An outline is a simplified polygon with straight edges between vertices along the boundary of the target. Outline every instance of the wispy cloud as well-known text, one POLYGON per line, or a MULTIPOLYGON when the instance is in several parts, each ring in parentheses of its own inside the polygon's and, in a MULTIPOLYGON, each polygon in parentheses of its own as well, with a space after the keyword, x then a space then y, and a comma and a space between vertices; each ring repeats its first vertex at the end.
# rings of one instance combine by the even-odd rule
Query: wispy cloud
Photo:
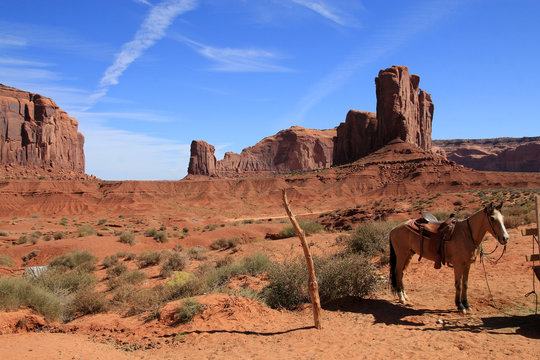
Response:
POLYGON ((436 1, 412 10, 410 13, 403 17, 403 21, 391 25, 385 28, 372 39, 369 45, 361 49, 354 51, 346 60, 339 64, 310 88, 304 96, 298 101, 295 113, 291 116, 296 124, 302 123, 308 113, 325 98, 339 89, 361 68, 366 65, 374 62, 409 41, 413 36, 435 24, 450 13, 453 9, 457 7, 457 3, 440 1, 436 1))
POLYGON ((153 6, 152 5, 149 1, 145 0, 133 0, 134 2, 142 4, 149 6, 153 6))
POLYGON ((214 71, 237 72, 288 72, 293 70, 273 63, 279 58, 275 53, 266 50, 250 48, 245 49, 235 48, 220 48, 211 46, 198 42, 177 34, 171 34, 171 38, 185 43, 194 49, 201 55, 213 61, 217 64, 209 69, 214 71))
POLYGON ((49 67, 54 65, 55 64, 41 62, 30 60, 21 59, 13 58, 0 58, 0 65, 17 66, 24 66, 45 67, 49 67))
POLYGON ((7 35, 5 34, 1 34, 0 41, 0 48, 3 47, 22 47, 27 45, 27 41, 24 39, 19 37, 7 35))
POLYGON ((349 14, 330 5, 326 2, 322 0, 290 0, 296 4, 304 7, 339 25, 344 26, 358 26, 359 24, 358 20, 349 14))
POLYGON ((171 25, 175 18, 181 14, 194 9, 197 3, 197 0, 166 0, 151 8, 148 15, 143 22, 135 34, 134 39, 124 44, 119 52, 116 56, 112 65, 107 68, 100 82, 100 88, 94 95, 92 99, 95 102, 106 94, 110 86, 118 84, 120 77, 128 67, 150 47, 165 36, 167 28, 171 25))

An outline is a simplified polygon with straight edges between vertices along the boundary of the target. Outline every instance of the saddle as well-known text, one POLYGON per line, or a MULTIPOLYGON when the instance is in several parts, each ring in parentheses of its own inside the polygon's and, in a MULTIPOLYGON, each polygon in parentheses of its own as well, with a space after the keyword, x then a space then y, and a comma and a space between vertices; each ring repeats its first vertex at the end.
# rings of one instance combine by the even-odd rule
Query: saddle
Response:
POLYGON ((428 216, 408 221, 406 225, 409 230, 419 235, 421 239, 421 244, 420 248, 419 261, 422 259, 425 239, 429 239, 435 243, 437 247, 437 256, 434 267, 437 269, 441 269, 441 262, 444 266, 446 264, 445 255, 445 242, 450 240, 456 224, 455 214, 451 214, 449 218, 443 222, 435 221, 437 219, 429 213, 428 216))

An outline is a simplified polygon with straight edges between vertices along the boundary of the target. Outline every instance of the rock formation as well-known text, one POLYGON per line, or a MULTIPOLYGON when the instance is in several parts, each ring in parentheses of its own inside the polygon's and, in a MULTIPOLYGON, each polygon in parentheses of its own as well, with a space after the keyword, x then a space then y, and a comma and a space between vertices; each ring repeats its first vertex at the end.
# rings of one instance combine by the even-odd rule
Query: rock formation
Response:
POLYGON ((347 114, 346 121, 338 126, 333 155, 334 165, 341 165, 356 161, 360 158, 369 154, 384 146, 394 139, 400 139, 405 142, 415 145, 426 151, 431 151, 431 127, 434 107, 429 94, 419 88, 419 75, 410 75, 407 66, 394 66, 379 72, 379 76, 375 79, 377 99, 377 114, 353 110, 347 114))
POLYGON ((379 143, 377 137, 377 119, 375 113, 355 110, 350 110, 347 115, 345 122, 340 124, 337 128, 337 135, 334 142, 333 165, 341 165, 353 162, 361 157, 370 153, 377 149, 379 143))
POLYGON ((510 138, 480 139, 471 139, 433 140, 433 151, 444 156, 457 163, 477 170, 527 172, 540 172, 540 136, 538 137, 510 138))
POLYGON ((431 126, 434 107, 429 94, 419 88, 420 76, 410 75, 407 66, 394 66, 379 72, 379 76, 375 79, 377 98, 377 114, 367 112, 352 110, 347 114, 346 121, 333 130, 311 130, 300 127, 295 127, 282 131, 275 135, 264 139, 255 146, 244 149, 241 154, 226 153, 224 159, 216 162, 213 147, 203 142, 193 142, 192 151, 188 174, 195 175, 228 176, 243 176, 250 174, 276 173, 313 170, 350 163, 377 150, 396 139, 415 145, 426 151, 431 151, 431 126))
POLYGON ((34 167, 66 171, 78 174, 84 174, 85 162, 83 147, 84 143, 84 136, 78 132, 78 122, 58 107, 52 99, 9 87, 0 84, 0 165, 4 166, 29 168, 34 167))
POLYGON ((206 175, 219 177, 236 176, 246 176, 255 174, 276 173, 311 170, 330 167, 332 163, 333 139, 336 133, 335 129, 325 130, 314 130, 296 126, 280 131, 276 135, 265 138, 255 145, 245 149, 239 154, 227 152, 222 160, 216 161, 214 154, 214 147, 203 141, 192 141, 190 163, 187 174, 196 175, 206 175))
POLYGON ((430 94, 419 88, 419 75, 409 75, 408 66, 393 66, 379 72, 379 76, 375 79, 377 96, 378 142, 378 148, 394 139, 399 138, 406 142, 413 144, 427 151, 431 151, 431 129, 434 107, 430 94))

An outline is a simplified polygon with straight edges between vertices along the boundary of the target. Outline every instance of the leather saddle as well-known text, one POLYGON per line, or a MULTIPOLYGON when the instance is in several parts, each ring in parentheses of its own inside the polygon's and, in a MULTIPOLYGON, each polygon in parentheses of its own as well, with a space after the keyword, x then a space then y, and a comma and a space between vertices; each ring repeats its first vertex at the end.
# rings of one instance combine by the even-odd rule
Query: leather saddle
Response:
POLYGON ((429 239, 431 241, 436 243, 437 249, 437 258, 435 261, 435 268, 440 269, 441 265, 446 263, 445 258, 445 242, 450 240, 454 230, 456 222, 455 214, 451 214, 448 219, 442 222, 437 221, 435 217, 430 214, 426 214, 424 217, 416 219, 409 220, 406 225, 409 230, 417 234, 421 237, 421 244, 419 257, 419 261, 422 259, 425 239, 429 239))

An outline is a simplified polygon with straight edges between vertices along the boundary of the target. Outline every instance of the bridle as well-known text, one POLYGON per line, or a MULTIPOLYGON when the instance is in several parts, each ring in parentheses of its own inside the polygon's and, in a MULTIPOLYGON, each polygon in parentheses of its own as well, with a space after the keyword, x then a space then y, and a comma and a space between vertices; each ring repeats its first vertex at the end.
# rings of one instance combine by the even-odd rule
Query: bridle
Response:
POLYGON ((492 223, 486 207, 484 208, 484 212, 486 215, 489 224, 493 232, 496 236, 498 241, 494 250, 488 253, 485 252, 481 241, 478 246, 475 242, 470 222, 468 217, 466 221, 468 227, 469 235, 474 246, 480 255, 480 260, 482 263, 482 258, 485 256, 489 261, 495 264, 502 258, 506 251, 506 243, 502 244, 499 240, 499 236, 494 227, 492 223), (499 244, 504 245, 503 251, 500 257, 496 260, 492 260, 489 256, 495 252, 498 248, 499 244))

